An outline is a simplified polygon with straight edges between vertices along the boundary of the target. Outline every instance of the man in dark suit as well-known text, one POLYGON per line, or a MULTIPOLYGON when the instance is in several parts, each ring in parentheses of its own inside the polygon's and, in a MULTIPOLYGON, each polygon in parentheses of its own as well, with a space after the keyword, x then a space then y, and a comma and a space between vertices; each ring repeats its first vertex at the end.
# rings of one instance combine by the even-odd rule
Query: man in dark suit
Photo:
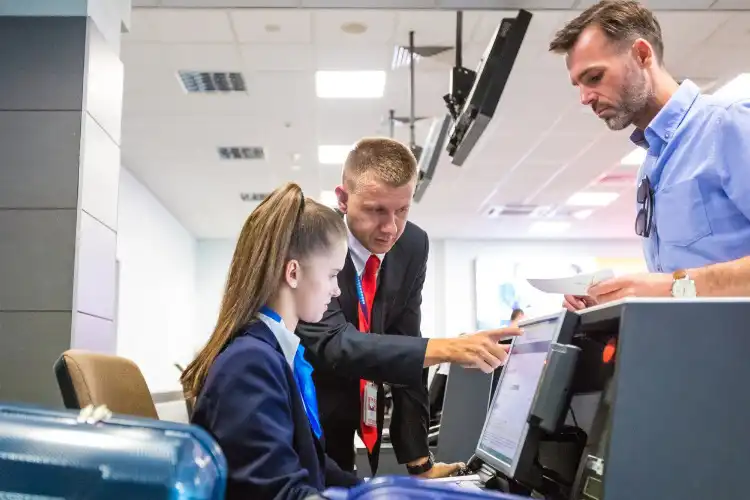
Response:
POLYGON ((392 383, 393 405, 390 434, 398 462, 406 465, 409 473, 426 477, 444 477, 456 471, 461 464, 434 464, 428 448, 429 410, 425 367, 443 362, 453 362, 490 372, 504 361, 507 351, 496 343, 503 335, 516 334, 517 329, 486 332, 453 339, 422 339, 420 330, 422 290, 425 277, 429 243, 426 233, 407 219, 417 180, 417 161, 408 148, 392 139, 362 139, 349 154, 344 166, 342 184, 336 190, 339 206, 349 230, 349 254, 344 268, 337 278, 342 295, 333 301, 319 324, 299 324, 296 332, 307 349, 307 355, 314 368, 320 416, 326 441, 326 452, 345 470, 353 471, 355 462, 354 433, 358 433, 367 447, 372 471, 376 473, 384 418, 384 382, 392 383))

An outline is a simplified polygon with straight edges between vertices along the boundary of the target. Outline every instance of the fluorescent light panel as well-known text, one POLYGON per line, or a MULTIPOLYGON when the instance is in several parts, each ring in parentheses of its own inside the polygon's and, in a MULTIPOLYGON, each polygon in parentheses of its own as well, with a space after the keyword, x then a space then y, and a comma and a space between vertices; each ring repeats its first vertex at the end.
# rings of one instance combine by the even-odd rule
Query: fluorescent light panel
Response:
POLYGON ((558 221, 538 221, 531 225, 529 229, 529 233, 543 235, 557 235, 563 233, 571 227, 570 222, 558 221))
POLYGON ((621 165, 626 166, 631 166, 640 167, 645 159, 648 152, 643 148, 637 146, 636 148, 624 157, 623 157, 621 161, 621 165))
POLYGON ((573 206, 582 206, 586 207, 597 206, 607 206, 619 197, 619 193, 611 192, 587 192, 580 192, 573 195, 567 200, 566 204, 573 206))
POLYGON ((750 73, 744 73, 739 75, 715 91, 712 95, 728 98, 750 98, 750 73))
POLYGON ((320 145, 318 148, 318 160, 320 164, 333 165, 342 165, 352 148, 352 145, 320 145))
POLYGON ((587 218, 593 214, 594 210, 590 209, 586 209, 582 210, 579 210, 572 213, 573 217, 579 220, 583 220, 587 218))
POLYGON ((338 202, 335 191, 325 190, 321 191, 319 201, 322 204, 334 208, 338 206, 338 202))
POLYGON ((315 76, 316 84, 316 93, 319 98, 357 99, 376 98, 383 98, 386 80, 386 75, 385 71, 317 71, 315 76))

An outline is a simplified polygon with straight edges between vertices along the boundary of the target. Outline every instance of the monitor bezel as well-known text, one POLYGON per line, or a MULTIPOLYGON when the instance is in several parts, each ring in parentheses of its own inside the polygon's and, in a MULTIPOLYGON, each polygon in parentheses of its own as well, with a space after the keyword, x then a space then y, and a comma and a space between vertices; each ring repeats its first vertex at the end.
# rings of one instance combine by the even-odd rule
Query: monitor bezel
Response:
MULTIPOLYGON (((497 397, 505 375, 504 368, 497 383, 488 408, 487 415, 474 454, 488 465, 508 478, 514 478, 518 465, 520 461, 529 432, 530 426, 528 421, 533 405, 533 401, 529 408, 525 421, 520 440, 511 464, 506 463, 484 451, 481 448, 484 434, 487 429, 494 404, 497 397)), ((519 322, 519 327, 522 328, 529 326, 554 320, 556 321, 556 330, 551 340, 551 344, 557 342, 563 329, 566 311, 548 314, 519 322)), ((516 337, 511 344, 510 351, 512 357, 512 351, 518 337, 516 337)), ((542 377, 540 377, 535 390, 535 395, 541 381, 542 377)), ((510 360, 510 356, 505 364, 510 360)))

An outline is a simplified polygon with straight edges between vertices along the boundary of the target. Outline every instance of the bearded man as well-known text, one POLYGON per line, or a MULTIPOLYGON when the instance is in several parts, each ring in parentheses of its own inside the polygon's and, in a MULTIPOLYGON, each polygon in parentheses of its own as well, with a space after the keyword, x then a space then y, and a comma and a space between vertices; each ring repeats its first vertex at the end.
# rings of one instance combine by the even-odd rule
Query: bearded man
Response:
POLYGON ((651 297, 750 296, 750 127, 750 91, 733 95, 703 95, 695 84, 687 79, 678 84, 665 67, 661 27, 652 12, 635 0, 604 0, 587 9, 557 32, 549 47, 550 51, 564 55, 571 82, 580 90, 581 103, 590 108, 612 131, 636 126, 630 141, 647 151, 638 175, 635 231, 641 237, 649 273, 618 277, 593 285, 586 296, 566 296, 564 305, 571 311, 629 296, 651 297))

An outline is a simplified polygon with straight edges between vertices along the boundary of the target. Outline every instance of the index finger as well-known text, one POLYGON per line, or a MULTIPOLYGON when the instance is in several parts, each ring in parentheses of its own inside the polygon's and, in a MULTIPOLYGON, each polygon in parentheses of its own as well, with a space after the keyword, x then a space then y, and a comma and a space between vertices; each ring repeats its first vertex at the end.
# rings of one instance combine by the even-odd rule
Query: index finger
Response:
POLYGON ((623 285, 620 278, 611 278, 594 284, 589 287, 588 292, 589 296, 595 297, 613 292, 613 291, 621 289, 623 285))
POLYGON ((508 327, 494 330, 489 330, 484 332, 491 341, 495 342, 499 342, 507 339, 513 337, 522 335, 523 331, 517 327, 508 327))

